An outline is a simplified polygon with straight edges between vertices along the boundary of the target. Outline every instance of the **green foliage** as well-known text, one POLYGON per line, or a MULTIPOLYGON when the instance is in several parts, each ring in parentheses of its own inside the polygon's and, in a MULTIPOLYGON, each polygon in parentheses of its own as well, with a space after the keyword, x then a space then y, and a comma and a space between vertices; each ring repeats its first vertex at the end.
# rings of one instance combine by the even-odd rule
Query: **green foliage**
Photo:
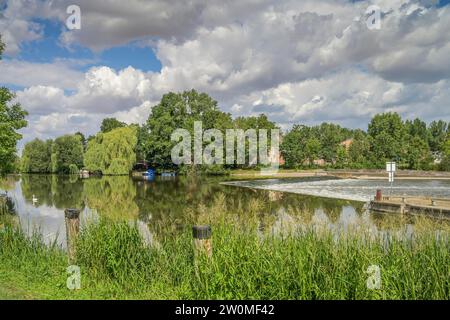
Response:
POLYGON ((16 131, 23 128, 28 124, 25 118, 28 113, 23 109, 19 103, 15 103, 11 104, 14 98, 14 94, 9 91, 8 89, 3 87, 4 88, 0 88, 0 176, 11 172, 15 170, 17 156, 16 153, 16 147, 17 143, 23 136, 16 131))
POLYGON ((232 121, 230 115, 219 110, 217 106, 217 102, 205 93, 199 93, 194 90, 178 93, 168 93, 163 96, 160 103, 152 108, 147 123, 147 128, 149 132, 144 148, 147 154, 146 158, 150 163, 159 167, 168 168, 174 167, 171 158, 171 150, 177 144, 171 141, 171 135, 177 129, 185 129, 189 131, 193 137, 195 121, 201 121, 203 130, 215 128, 221 130, 232 128, 232 121))
POLYGON ((443 147, 443 152, 444 156, 449 157, 450 157, 450 132, 447 136, 446 142, 445 143, 443 147))
POLYGON ((384 165, 386 161, 399 160, 404 159, 407 149, 407 131, 400 116, 396 113, 386 113, 384 114, 379 114, 374 117, 368 127, 368 133, 371 139, 371 150, 374 162, 380 167, 384 165))
POLYGON ((129 127, 118 128, 106 133, 98 133, 94 138, 89 141, 85 157, 85 167, 91 171, 99 171, 107 175, 124 175, 129 173, 136 161, 137 128, 134 125, 129 127))
POLYGON ((356 131, 354 136, 353 141, 350 146, 348 154, 350 163, 354 166, 364 168, 370 167, 370 141, 366 133, 362 131, 356 131))
POLYGON ((52 155, 51 159, 52 165, 52 171, 57 173, 64 174, 70 174, 70 165, 74 165, 79 168, 83 167, 83 144, 80 135, 77 134, 73 135, 66 135, 56 138, 53 143, 52 148, 52 155))
POLYGON ((444 145, 443 146, 443 158, 441 163, 439 169, 443 171, 450 171, 450 132, 447 136, 447 139, 444 145))
POLYGON ((427 128, 427 126, 425 122, 417 118, 412 121, 408 120, 405 123, 406 130, 408 134, 412 137, 417 137, 419 138, 426 143, 431 140, 431 137, 430 132, 427 128))
POLYGON ((52 140, 43 141, 37 138, 27 143, 26 142, 24 149, 22 153, 22 158, 21 171, 28 173, 48 173, 52 172, 51 158, 52 150, 52 140))
MULTIPOLYGON (((270 150, 271 146, 270 130, 274 129, 278 129, 275 123, 269 120, 266 115, 262 114, 257 116, 239 117, 235 119, 229 128, 233 128, 238 130, 242 130, 245 132, 250 129, 255 130, 258 137, 261 129, 267 130, 267 150, 270 150)), ((249 156, 249 142, 247 138, 245 141, 245 164, 239 164, 241 165, 234 164, 229 167, 236 168, 249 168, 249 161, 248 163, 249 156)), ((259 160, 259 154, 258 157, 258 163, 262 163, 259 160)), ((228 121, 226 125, 230 125, 228 121)), ((236 158, 236 152, 235 155, 236 158)))
POLYGON ((344 146, 340 145, 338 145, 336 149, 336 154, 335 167, 341 169, 346 167, 348 163, 348 154, 344 146))
MULTIPOLYGON (((384 168, 385 162, 393 160, 399 162, 399 167, 417 170, 431 170, 434 166, 433 161, 440 158, 444 151, 448 128, 447 124, 443 121, 434 121, 427 127, 426 123, 419 119, 403 121, 397 113, 385 113, 374 116, 369 125, 367 133, 361 130, 351 130, 335 125, 326 123, 313 127, 309 127, 301 125, 296 125, 284 137, 281 146, 281 151, 288 167, 300 167, 307 163, 311 164, 315 159, 323 159, 327 165, 337 168, 384 168), (351 137, 351 144, 347 149, 343 147, 342 142, 351 137)), ((447 159, 444 155, 441 170, 445 170, 447 159)))
POLYGON ((137 128, 137 136, 136 155, 137 161, 142 161, 146 159, 146 145, 150 135, 150 130, 147 125, 143 124, 145 125, 140 126, 136 126, 137 128))
POLYGON ((2 55, 5 48, 5 46, 3 42, 2 43, 1 34, 0 37, 0 60, 2 59, 2 55))
POLYGON ((318 138, 322 147, 321 146, 320 157, 326 161, 331 163, 334 162, 337 156, 338 148, 339 144, 345 140, 351 137, 351 131, 340 126, 335 124, 329 123, 324 123, 319 126, 312 128, 312 135, 318 138))
POLYGON ((78 169, 77 165, 73 164, 70 164, 69 167, 69 174, 74 175, 79 173, 79 167, 78 169))
POLYGON ((406 156, 406 160, 408 164, 408 168, 416 170, 424 170, 429 169, 430 165, 432 161, 431 153, 427 142, 418 136, 413 136, 408 144, 408 148, 406 156))
POLYGON ((320 140, 314 137, 310 137, 306 142, 305 146, 305 150, 307 154, 308 160, 310 165, 312 165, 314 160, 318 158, 320 153, 322 149, 322 146, 320 140))
MULTIPOLYGON (((19 103, 15 103, 11 104, 15 96, 15 95, 3 86, 0 90, 0 176, 15 171, 17 168, 17 161, 16 148, 17 142, 23 137, 16 131, 27 126, 27 122, 25 118, 28 114, 21 106, 19 103)), ((5 47, 0 34, 0 60, 2 59, 2 55, 5 47)))
POLYGON ((340 143, 352 136, 352 131, 334 124, 324 123, 318 126, 309 127, 302 125, 295 125, 291 131, 284 136, 280 148, 282 154, 286 162, 286 167, 300 167, 306 164, 312 165, 314 160, 321 159, 329 163, 335 163, 339 156, 342 161, 346 162, 340 143))
POLYGON ((121 122, 114 118, 107 118, 103 119, 100 130, 102 133, 106 133, 111 131, 115 129, 124 127, 127 125, 123 122, 121 122))
POLYGON ((76 132, 75 135, 79 135, 83 146, 83 150, 85 151, 87 147, 87 141, 84 134, 80 132, 76 132))
POLYGON ((294 125, 293 129, 289 133, 285 135, 281 144, 280 149, 285 161, 287 167, 298 167, 302 166, 309 156, 306 152, 305 146, 307 142, 310 137, 310 133, 311 129, 309 127, 302 125, 294 125))
POLYGON ((429 129, 429 145, 432 152, 440 152, 442 151, 447 138, 447 130, 450 128, 445 121, 440 120, 438 121, 434 121, 430 124, 429 129))

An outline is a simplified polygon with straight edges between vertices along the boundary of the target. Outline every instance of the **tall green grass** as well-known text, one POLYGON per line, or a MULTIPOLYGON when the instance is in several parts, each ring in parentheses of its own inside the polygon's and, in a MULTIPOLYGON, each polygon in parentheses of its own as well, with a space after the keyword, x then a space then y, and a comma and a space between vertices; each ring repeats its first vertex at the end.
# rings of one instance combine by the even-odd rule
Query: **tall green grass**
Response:
POLYGON ((310 227, 293 229, 285 234, 258 231, 258 205, 246 213, 230 213, 219 200, 213 208, 199 208, 200 215, 193 215, 182 230, 174 231, 167 222, 159 226, 153 245, 146 243, 135 224, 127 222, 112 222, 102 219, 98 222, 93 222, 83 229, 77 241, 76 262, 82 273, 82 289, 72 293, 65 287, 67 259, 63 250, 54 245, 44 245, 42 239, 38 234, 28 237, 17 227, 5 225, 0 229, 0 268, 16 274, 25 274, 29 283, 40 283, 39 287, 46 293, 43 298, 132 298, 175 299, 450 299, 450 279, 448 230, 443 230, 440 237, 436 237, 435 229, 423 223, 417 226, 414 238, 392 237, 388 240, 371 235, 361 228, 338 237, 330 230, 310 227), (193 251, 191 224, 209 222, 213 229, 213 257, 209 259, 203 255, 196 256, 193 251), (381 270, 381 289, 373 290, 367 288, 367 268, 371 265, 378 265, 381 270))

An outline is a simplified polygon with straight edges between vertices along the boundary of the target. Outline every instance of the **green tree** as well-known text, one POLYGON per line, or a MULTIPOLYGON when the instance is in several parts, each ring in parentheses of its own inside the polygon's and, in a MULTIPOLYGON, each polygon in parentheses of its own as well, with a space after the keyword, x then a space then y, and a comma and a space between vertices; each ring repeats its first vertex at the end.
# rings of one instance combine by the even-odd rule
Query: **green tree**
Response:
POLYGON ((308 155, 305 146, 311 135, 311 128, 303 125, 295 125, 283 138, 283 140, 280 146, 280 150, 282 155, 285 160, 285 165, 288 167, 299 167, 303 166, 305 162, 308 158, 308 155))
POLYGON ((348 164, 348 154, 346 148, 342 145, 338 145, 336 151, 335 167, 338 168, 345 168, 348 164))
POLYGON ((75 135, 79 135, 83 146, 83 150, 85 151, 87 147, 87 141, 84 134, 80 132, 76 132, 75 135))
POLYGON ((430 165, 432 161, 431 153, 427 142, 418 136, 414 136, 411 140, 408 145, 408 150, 406 158, 407 158, 408 166, 409 169, 418 170, 424 170, 429 169, 430 165))
POLYGON ((427 126, 425 122, 417 118, 412 121, 408 120, 405 122, 405 126, 408 133, 411 137, 418 137, 422 140, 428 143, 430 139, 430 132, 427 128, 427 126))
POLYGON ((306 142, 305 146, 305 150, 308 160, 310 166, 314 163, 314 160, 318 159, 320 153, 322 148, 322 146, 319 140, 320 139, 318 139, 314 137, 310 137, 306 142))
POLYGON ((113 118, 106 118, 104 119, 103 120, 100 129, 102 133, 106 133, 111 131, 117 128, 125 127, 126 125, 126 123, 118 121, 117 119, 113 118))
POLYGON ((368 131, 371 141, 371 151, 374 161, 378 167, 383 167, 386 161, 394 160, 404 160, 405 155, 408 147, 407 144, 407 131, 401 117, 396 113, 386 113, 375 115, 369 124, 368 131))
POLYGON ((445 143, 443 146, 443 157, 442 161, 440 165, 440 170, 446 171, 450 171, 450 132, 447 136, 447 138, 445 143))
POLYGON ((370 167, 371 158, 371 154, 370 150, 371 146, 370 141, 366 133, 360 130, 356 130, 354 134, 353 140, 349 148, 348 152, 349 160, 352 166, 360 168, 370 167))
MULTIPOLYGON (((27 126, 27 122, 25 118, 28 113, 22 109, 21 104, 12 102, 15 97, 16 96, 3 86, 0 90, 0 175, 4 175, 11 172, 15 169, 17 160, 16 149, 17 143, 23 136, 16 131, 27 126)), ((0 61, 4 49, 4 45, 2 42, 0 36, 0 61)))
POLYGON ((329 123, 322 123, 321 125, 313 128, 311 133, 318 138, 322 147, 321 151, 319 156, 329 163, 334 162, 337 156, 337 152, 339 144, 346 139, 351 137, 350 136, 349 130, 345 130, 340 126, 335 124, 329 123))
POLYGON ((108 175, 123 175, 129 173, 136 161, 137 128, 133 126, 128 127, 118 128, 106 133, 98 133, 95 137, 89 141, 85 157, 85 167, 91 171, 98 171, 108 175))
POLYGON ((429 133, 429 145, 432 152, 442 152, 447 136, 447 130, 448 126, 446 122, 441 120, 437 121, 434 121, 430 124, 428 129, 429 133))
POLYGON ((52 144, 52 140, 43 141, 37 138, 25 144, 22 154, 22 166, 21 168, 22 172, 31 173, 48 173, 52 172, 51 160, 52 144))
POLYGON ((203 130, 215 128, 221 130, 232 127, 232 121, 230 115, 219 110, 217 106, 217 102, 205 93, 199 93, 194 90, 179 93, 168 93, 163 96, 159 104, 153 107, 149 116, 147 123, 147 127, 149 131, 148 138, 145 144, 146 157, 149 162, 160 167, 175 167, 171 159, 171 150, 177 143, 171 141, 171 135, 177 129, 187 129, 193 138, 194 126, 194 121, 201 121, 203 130))
POLYGON ((146 145, 150 135, 150 131, 149 127, 145 124, 141 126, 137 126, 137 136, 136 155, 137 161, 142 161, 146 160, 146 152, 147 154, 146 145))
MULTIPOLYGON (((267 150, 270 150, 271 144, 270 130, 277 129, 276 124, 268 119, 268 117, 264 114, 260 114, 259 116, 239 117, 234 120, 233 124, 229 124, 231 128, 243 130, 244 132, 250 129, 254 129, 259 136, 261 129, 267 130, 267 150)), ((236 165, 231 167, 249 167, 247 160, 249 159, 249 142, 247 138, 245 144, 245 155, 246 163, 243 165, 236 165)), ((259 154, 258 157, 259 160, 259 154)))
POLYGON ((69 174, 70 172, 71 165, 75 165, 79 168, 83 168, 83 146, 80 135, 76 134, 74 135, 66 135, 56 138, 52 146, 52 170, 57 173, 64 174, 69 174))

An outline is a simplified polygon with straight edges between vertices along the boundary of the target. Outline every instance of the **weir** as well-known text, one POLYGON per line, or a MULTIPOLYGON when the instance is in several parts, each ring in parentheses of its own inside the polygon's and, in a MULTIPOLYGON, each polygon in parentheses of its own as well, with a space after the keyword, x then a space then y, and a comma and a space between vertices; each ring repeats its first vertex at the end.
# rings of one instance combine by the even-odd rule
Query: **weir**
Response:
POLYGON ((373 211, 404 214, 422 214, 431 215, 437 217, 450 219, 450 199, 445 198, 423 197, 393 196, 382 196, 382 190, 377 190, 377 194, 373 200, 369 204, 369 209, 373 211))

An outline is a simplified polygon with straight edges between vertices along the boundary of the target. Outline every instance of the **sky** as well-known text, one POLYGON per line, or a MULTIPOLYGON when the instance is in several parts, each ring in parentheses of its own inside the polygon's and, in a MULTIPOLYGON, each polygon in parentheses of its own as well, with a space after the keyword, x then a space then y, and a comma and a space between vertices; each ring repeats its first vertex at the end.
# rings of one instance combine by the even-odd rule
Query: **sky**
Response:
POLYGON ((323 122, 334 122, 348 127, 366 129, 372 115, 383 112, 397 112, 407 119, 419 117, 428 122, 439 119, 450 121, 450 0, 385 0, 363 1, 337 0, 189 0, 128 0, 80 0, 0 0, 0 35, 7 46, 0 64, 0 84, 16 92, 16 100, 29 112, 27 128, 21 130, 23 138, 18 147, 35 138, 46 139, 80 131, 88 135, 98 132, 102 118, 113 117, 128 123, 144 123, 154 105, 158 103, 164 93, 195 89, 209 94, 219 102, 219 107, 234 117, 264 113, 286 130, 296 123, 311 125, 323 122), (69 16, 66 9, 71 5, 78 5, 81 11, 81 29, 71 31, 65 23, 69 16), (367 22, 372 16, 366 12, 371 4, 380 8, 380 29, 369 28, 367 22))

